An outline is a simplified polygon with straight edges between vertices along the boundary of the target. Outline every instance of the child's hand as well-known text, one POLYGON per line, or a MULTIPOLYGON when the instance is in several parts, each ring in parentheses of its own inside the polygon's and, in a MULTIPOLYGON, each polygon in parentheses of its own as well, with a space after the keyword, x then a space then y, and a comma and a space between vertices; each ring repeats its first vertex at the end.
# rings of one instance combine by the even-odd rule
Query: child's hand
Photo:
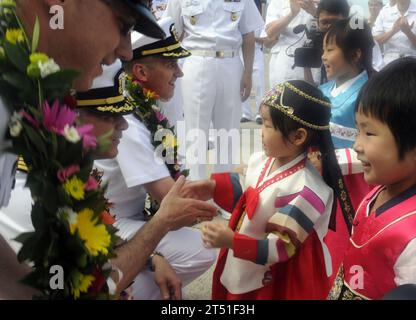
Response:
POLYGON ((238 166, 234 168, 234 172, 239 174, 243 176, 245 176, 246 175, 247 167, 246 165, 240 165, 242 166, 238 166))
POLYGON ((234 233, 229 227, 221 223, 217 222, 208 222, 203 225, 202 230, 202 238, 204 243, 207 247, 216 248, 227 248, 232 249, 232 245, 233 241, 234 233))

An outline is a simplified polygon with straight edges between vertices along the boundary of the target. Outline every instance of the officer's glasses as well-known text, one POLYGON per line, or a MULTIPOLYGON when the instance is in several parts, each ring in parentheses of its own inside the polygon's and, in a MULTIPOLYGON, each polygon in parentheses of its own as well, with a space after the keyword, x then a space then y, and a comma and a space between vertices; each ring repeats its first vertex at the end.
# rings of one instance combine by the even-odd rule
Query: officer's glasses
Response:
POLYGON ((132 15, 127 6, 120 1, 118 0, 101 0, 111 8, 116 16, 120 26, 120 33, 124 36, 129 36, 132 31, 133 31, 136 23, 136 18, 132 15))

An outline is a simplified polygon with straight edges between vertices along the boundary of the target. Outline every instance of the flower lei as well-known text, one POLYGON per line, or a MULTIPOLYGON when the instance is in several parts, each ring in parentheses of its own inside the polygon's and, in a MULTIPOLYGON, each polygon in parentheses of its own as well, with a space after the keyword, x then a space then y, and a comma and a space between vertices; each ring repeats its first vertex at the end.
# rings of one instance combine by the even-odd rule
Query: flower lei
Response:
MULTIPOLYGON (((157 105, 157 100, 161 98, 155 93, 143 87, 141 83, 129 76, 125 77, 125 88, 128 94, 127 101, 135 105, 136 109, 134 116, 143 123, 150 132, 152 145, 153 145, 158 156, 163 160, 172 178, 176 180, 182 175, 188 176, 188 170, 181 170, 181 165, 178 153, 178 144, 174 126, 170 125, 169 121, 157 105)), ((148 196, 146 207, 146 214, 151 215, 155 214, 159 207, 159 204, 148 196)))
POLYGON ((8 151, 22 156, 29 169, 26 184, 30 189, 34 201, 31 216, 35 231, 20 235, 17 240, 23 244, 17 256, 20 262, 31 262, 33 267, 31 273, 22 280, 40 292, 39 298, 52 299, 110 299, 112 295, 106 281, 112 271, 108 259, 115 257, 114 248, 117 238, 108 209, 108 204, 104 196, 105 187, 100 187, 97 179, 90 175, 93 163, 93 152, 105 145, 105 140, 94 138, 92 125, 80 125, 76 123, 76 113, 66 105, 75 100, 68 94, 78 73, 70 70, 61 70, 55 62, 45 54, 37 51, 40 29, 36 18, 31 43, 16 13, 16 4, 14 0, 0 0, 0 96, 4 99, 12 114, 9 124, 9 137, 12 141, 12 146, 8 151), (63 271, 61 285, 58 280, 53 287, 53 266, 61 266, 63 271))

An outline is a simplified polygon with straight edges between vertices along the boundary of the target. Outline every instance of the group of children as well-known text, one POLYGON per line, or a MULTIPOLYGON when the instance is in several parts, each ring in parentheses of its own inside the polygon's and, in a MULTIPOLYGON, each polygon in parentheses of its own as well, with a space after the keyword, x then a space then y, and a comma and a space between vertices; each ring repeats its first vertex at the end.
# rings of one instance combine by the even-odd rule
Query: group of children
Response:
POLYGON ((236 173, 219 173, 210 177, 217 183, 212 195, 216 204, 233 213, 228 227, 216 222, 205 223, 202 230, 204 243, 208 247, 221 248, 213 279, 213 299, 379 299, 399 285, 416 282, 416 139, 412 130, 416 125, 416 96, 411 93, 416 86, 416 58, 402 58, 393 62, 378 73, 374 73, 371 64, 373 41, 368 27, 352 29, 347 19, 333 24, 325 37, 323 60, 329 81, 319 89, 301 80, 288 81, 276 85, 263 99, 261 108, 264 154, 253 154, 249 162, 243 187, 236 173), (356 281, 358 275, 362 281, 356 281))

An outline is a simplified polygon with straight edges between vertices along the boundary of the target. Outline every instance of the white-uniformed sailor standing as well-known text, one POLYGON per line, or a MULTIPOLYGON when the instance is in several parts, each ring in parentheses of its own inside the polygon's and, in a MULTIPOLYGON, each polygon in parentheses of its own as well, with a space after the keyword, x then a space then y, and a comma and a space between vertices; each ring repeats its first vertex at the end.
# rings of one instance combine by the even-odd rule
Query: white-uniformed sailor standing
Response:
MULTIPOLYGON (((263 26, 263 20, 257 9, 253 0, 169 0, 165 14, 173 18, 179 34, 183 36, 183 46, 191 52, 192 56, 184 61, 183 69, 184 75, 182 82, 183 104, 187 137, 187 165, 190 170, 190 179, 195 180, 206 178, 205 154, 207 149, 208 135, 211 120, 215 130, 225 129, 227 133, 232 129, 238 129, 240 125, 242 100, 246 100, 250 94, 254 47, 254 31, 263 26), (239 55, 240 47, 243 51, 244 67, 239 55)), ((232 160, 231 137, 216 145, 217 155, 217 163, 214 168, 215 172, 232 171, 232 160), (223 150, 221 159, 220 155, 221 147, 223 150)))

